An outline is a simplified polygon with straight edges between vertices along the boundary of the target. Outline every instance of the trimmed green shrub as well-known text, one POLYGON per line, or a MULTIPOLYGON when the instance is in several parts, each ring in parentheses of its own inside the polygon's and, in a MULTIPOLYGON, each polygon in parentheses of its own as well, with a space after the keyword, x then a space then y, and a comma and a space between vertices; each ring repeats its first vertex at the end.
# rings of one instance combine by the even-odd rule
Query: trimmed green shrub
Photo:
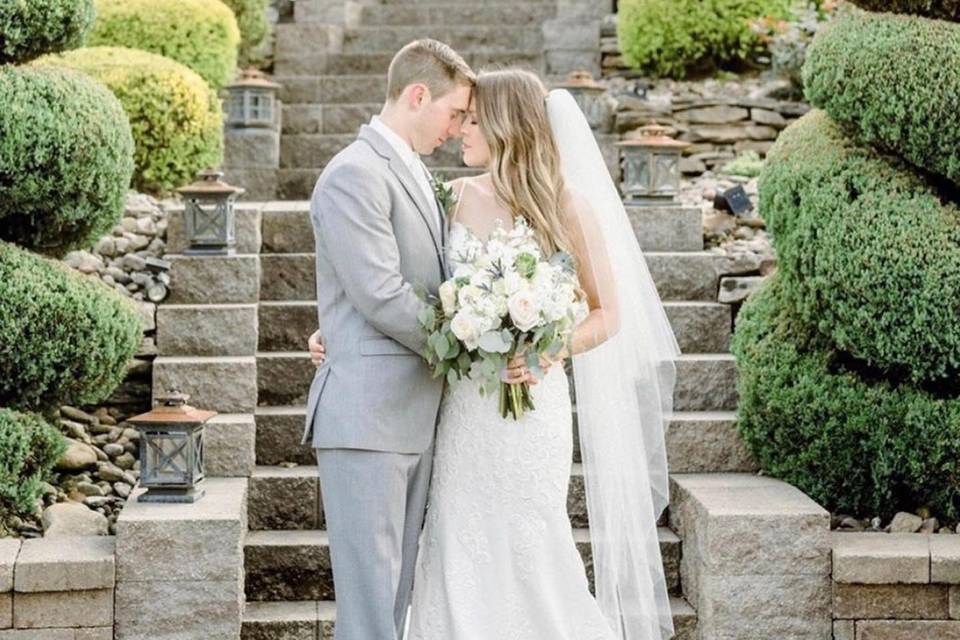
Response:
POLYGON ((239 29, 241 38, 238 58, 242 64, 250 59, 252 51, 263 42, 269 31, 269 25, 267 17, 267 12, 270 0, 223 0, 234 12, 239 29))
POLYGON ((240 33, 232 10, 219 0, 165 0, 161 3, 154 0, 96 0, 97 19, 88 39, 88 46, 114 46, 134 48, 162 55, 185 65, 196 72, 215 88, 220 88, 232 80, 235 74, 238 47, 240 43, 240 33))
POLYGON ((50 477, 54 466, 67 448, 67 443, 57 429, 35 414, 20 413, 7 409, 0 408, 0 484, 0 517, 15 515, 21 516, 34 513, 36 500, 42 495, 42 483, 50 477))
POLYGON ((746 59, 763 49, 760 37, 749 27, 752 20, 768 16, 785 17, 789 15, 790 0, 621 0, 618 11, 617 30, 620 48, 628 64, 649 75, 682 78, 690 68, 706 62, 725 63, 746 59))
POLYGON ((85 74, 62 68, 28 67, 5 67, 0 74, 0 140, 0 238, 52 255, 62 255, 73 248, 87 247, 118 223, 122 215, 124 199, 133 171, 133 143, 129 122, 121 104, 108 89, 85 74))
POLYGON ((871 11, 913 14, 939 19, 956 21, 960 20, 960 0, 851 0, 853 4, 871 11))
POLYGON ((132 49, 105 47, 96 47, 76 50, 60 56, 44 57, 39 63, 70 67, 87 73, 106 85, 120 101, 129 118, 135 145, 133 187, 139 191, 152 193, 165 192, 193 181, 197 172, 208 166, 219 166, 223 157, 222 111, 217 95, 199 76, 183 65, 158 55, 132 49))
POLYGON ((960 232, 960 206, 941 200, 941 194, 907 163, 850 140, 823 111, 813 110, 785 130, 769 153, 760 180, 760 205, 778 254, 785 300, 804 322, 818 330, 839 349, 886 371, 893 380, 934 381, 957 374, 960 367, 960 232))
POLYGON ((748 150, 732 161, 723 166, 720 172, 722 174, 740 176, 752 178, 760 175, 764 166, 764 162, 756 151, 748 150))
POLYGON ((807 99, 828 112, 832 118, 850 128, 861 141, 883 148, 926 170, 960 184, 960 72, 960 25, 941 21, 887 14, 874 14, 858 12, 840 18, 825 26, 809 48, 803 73, 807 99))
POLYGON ((95 15, 93 0, 30 0, 12 1, 0 2, 0 64, 21 63, 44 54, 71 49, 81 46, 94 21, 95 15))
POLYGON ((0 406, 23 410, 42 410, 64 404, 82 405, 95 404, 108 396, 124 378, 127 364, 140 345, 142 334, 139 311, 130 300, 125 299, 97 278, 81 275, 60 262, 46 259, 0 241, 0 406))
POLYGON ((737 427, 762 469, 771 475, 786 480, 832 511, 887 517, 900 510, 913 511, 924 504, 940 515, 952 518, 960 515, 960 398, 941 399, 908 385, 894 385, 862 373, 860 364, 826 346, 824 339, 809 332, 780 300, 781 282, 775 276, 764 288, 750 297, 740 310, 732 348, 737 361, 739 397, 737 427))

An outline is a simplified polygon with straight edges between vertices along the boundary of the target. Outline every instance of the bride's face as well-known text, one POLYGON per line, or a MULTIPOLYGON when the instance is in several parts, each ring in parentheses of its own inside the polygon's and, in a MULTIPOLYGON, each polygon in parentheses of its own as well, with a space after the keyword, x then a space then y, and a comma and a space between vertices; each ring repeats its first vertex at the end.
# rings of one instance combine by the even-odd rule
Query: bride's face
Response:
POLYGON ((471 100, 461 128, 462 151, 464 164, 469 167, 484 167, 489 164, 491 155, 489 147, 478 123, 475 101, 471 100))

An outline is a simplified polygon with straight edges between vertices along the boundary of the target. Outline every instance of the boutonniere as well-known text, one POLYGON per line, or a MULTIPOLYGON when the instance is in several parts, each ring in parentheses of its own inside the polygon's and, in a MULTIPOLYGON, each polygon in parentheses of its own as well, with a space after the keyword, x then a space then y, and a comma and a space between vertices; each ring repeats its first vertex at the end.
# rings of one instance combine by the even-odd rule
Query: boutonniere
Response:
POLYGON ((440 176, 439 178, 432 178, 432 185, 436 198, 445 214, 449 213, 451 209, 456 203, 457 199, 452 187, 448 186, 440 176))

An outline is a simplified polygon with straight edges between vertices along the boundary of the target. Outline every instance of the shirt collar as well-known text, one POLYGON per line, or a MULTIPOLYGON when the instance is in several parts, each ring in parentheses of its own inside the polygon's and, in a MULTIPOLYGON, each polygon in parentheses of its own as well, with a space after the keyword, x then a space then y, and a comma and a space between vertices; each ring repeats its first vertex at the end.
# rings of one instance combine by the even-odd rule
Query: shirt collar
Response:
POLYGON ((370 126, 383 136, 399 155, 406 165, 412 169, 417 167, 419 160, 419 155, 412 148, 409 144, 387 125, 376 114, 371 119, 370 126))

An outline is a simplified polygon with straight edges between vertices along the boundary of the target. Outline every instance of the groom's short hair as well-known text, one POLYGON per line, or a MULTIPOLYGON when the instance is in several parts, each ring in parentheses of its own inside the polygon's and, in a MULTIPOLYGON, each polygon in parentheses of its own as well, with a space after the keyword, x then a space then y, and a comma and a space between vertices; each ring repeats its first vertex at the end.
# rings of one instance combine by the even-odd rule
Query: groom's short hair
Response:
POLYGON ((434 99, 441 97, 458 86, 474 86, 477 77, 461 56, 448 45, 433 39, 420 39, 406 45, 395 54, 389 66, 387 80, 387 100, 392 101, 397 100, 409 84, 422 83, 426 85, 434 99))

